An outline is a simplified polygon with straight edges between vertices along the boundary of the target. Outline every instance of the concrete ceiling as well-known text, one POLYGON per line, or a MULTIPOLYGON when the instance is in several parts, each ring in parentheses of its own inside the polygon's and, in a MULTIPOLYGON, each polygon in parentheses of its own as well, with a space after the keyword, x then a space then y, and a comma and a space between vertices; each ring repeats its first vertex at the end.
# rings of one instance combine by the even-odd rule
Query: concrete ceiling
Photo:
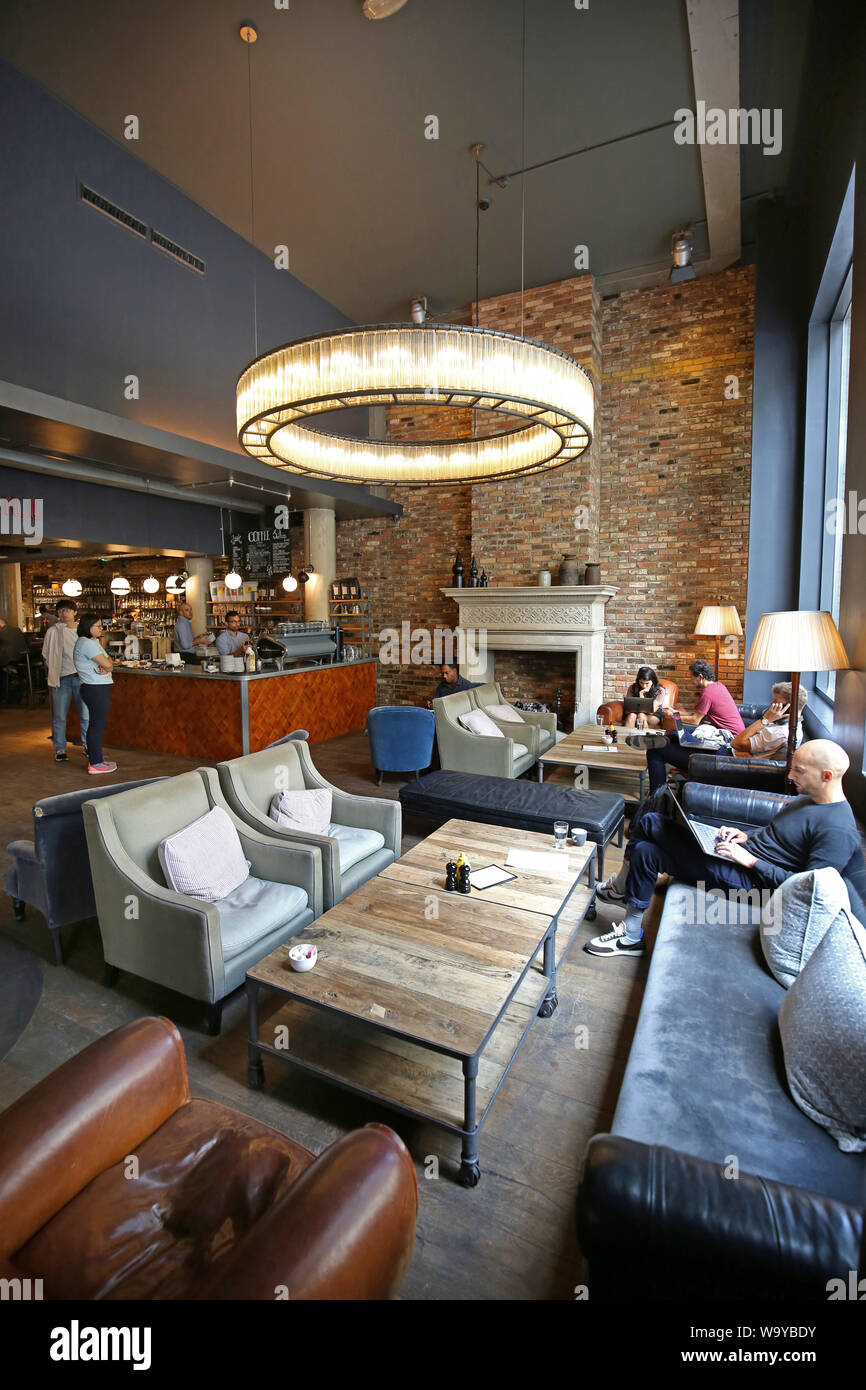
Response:
MULTIPOLYGON (((412 0, 393 18, 373 23, 363 18, 359 0, 292 0, 287 10, 254 0, 247 11, 261 35, 252 51, 254 123, 255 243, 266 254, 285 243, 293 273, 359 323, 405 318, 409 297, 426 293, 434 316, 456 313, 474 294, 475 172, 468 145, 482 140, 486 167, 495 175, 521 168, 521 0, 412 0), (425 117, 439 117, 439 140, 425 140, 425 117)), ((575 274, 574 246, 589 247, 589 266, 608 294, 633 282, 635 269, 669 264, 671 232, 685 223, 695 226, 695 258, 708 256, 700 150, 673 143, 673 112, 695 104, 685 0, 593 0, 581 11, 568 0, 528 0, 526 33, 526 165, 556 160, 492 192, 493 206, 481 216, 481 296, 497 295, 521 283, 521 194, 525 192, 526 285, 544 284, 575 274), (556 157, 596 144, 604 147, 563 161, 556 157)), ((233 0, 39 0, 4 0, 0 12, 0 55, 47 87, 236 231, 250 237, 247 50, 236 34, 243 13, 233 0), (139 117, 140 140, 123 141, 124 117, 139 117)), ((740 104, 783 109, 784 145, 776 157, 746 147, 740 161, 744 245, 747 253, 758 196, 788 184, 811 0, 740 0, 740 104)))

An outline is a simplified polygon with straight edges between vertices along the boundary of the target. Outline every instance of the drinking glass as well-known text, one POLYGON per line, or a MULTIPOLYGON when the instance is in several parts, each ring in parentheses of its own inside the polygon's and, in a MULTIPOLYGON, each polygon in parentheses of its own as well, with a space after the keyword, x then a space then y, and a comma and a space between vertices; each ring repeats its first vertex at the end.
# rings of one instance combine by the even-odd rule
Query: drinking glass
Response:
POLYGON ((566 842, 568 831, 568 821, 556 820, 554 824, 555 849, 565 850, 566 842))

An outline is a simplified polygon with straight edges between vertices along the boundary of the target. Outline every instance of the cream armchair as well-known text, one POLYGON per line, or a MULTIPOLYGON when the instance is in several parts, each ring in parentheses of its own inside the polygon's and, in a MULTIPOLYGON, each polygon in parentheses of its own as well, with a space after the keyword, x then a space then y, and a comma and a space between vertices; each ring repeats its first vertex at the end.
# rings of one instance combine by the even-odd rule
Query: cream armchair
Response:
POLYGON ((492 682, 475 687, 471 690, 470 695, 477 707, 483 710, 510 737, 516 740, 522 740, 523 734, 520 725, 512 720, 504 720, 492 712, 491 706, 509 705, 524 724, 537 727, 539 731, 539 754, 544 753, 556 742, 556 715, 552 712, 545 713, 532 711, 518 710, 506 699, 498 682, 492 682))
POLYGON ((459 717, 479 707, 472 698, 477 691, 471 690, 435 699, 433 705, 435 715, 440 763, 442 769, 510 778, 515 778, 533 767, 540 754, 540 729, 534 724, 499 724, 503 731, 503 738, 473 733, 459 723, 459 717))
POLYGON ((318 848, 281 845, 243 822, 224 801, 214 769, 200 769, 85 804, 83 811, 98 919, 106 965, 106 983, 113 984, 121 969, 204 1002, 209 1032, 219 1033, 223 998, 242 985, 248 969, 309 924, 322 912, 322 860, 318 848), (215 806, 221 806, 232 818, 251 868, 250 877, 227 897, 212 904, 168 888, 157 854, 161 840, 192 823, 215 806))
POLYGON ((235 814, 256 831, 280 844, 316 845, 322 856, 324 906, 327 910, 392 863, 401 854, 402 810, 399 802, 350 794, 330 784, 315 767, 306 742, 292 741, 219 764, 217 770, 223 795, 235 814), (277 791, 328 789, 332 792, 332 819, 326 835, 318 835, 279 825, 269 817, 270 804, 277 791))

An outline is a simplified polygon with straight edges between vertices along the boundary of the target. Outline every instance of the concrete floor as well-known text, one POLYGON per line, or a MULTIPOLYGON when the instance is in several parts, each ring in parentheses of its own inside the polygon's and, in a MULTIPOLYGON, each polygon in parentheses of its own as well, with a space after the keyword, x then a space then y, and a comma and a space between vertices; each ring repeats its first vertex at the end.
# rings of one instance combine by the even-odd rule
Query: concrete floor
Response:
MULTIPOLYGON (((266 1066, 266 1089, 253 1093, 246 1086, 246 1008, 242 990, 226 1001, 222 1037, 212 1039, 201 1030, 200 1011, 192 1002, 141 979, 122 974, 115 989, 103 987, 99 926, 94 920, 65 929, 66 963, 54 966, 48 927, 31 909, 24 923, 15 923, 9 898, 0 892, 0 934, 32 951, 43 973, 42 995, 28 1025, 0 1064, 0 1110, 93 1039, 137 1016, 156 1013, 171 1016, 183 1033, 192 1092, 241 1109, 319 1152, 345 1131, 375 1119, 389 1124, 402 1136, 416 1160, 421 1200, 415 1253, 400 1296, 407 1299, 571 1299, 584 1274, 574 1229, 574 1203, 583 1151, 590 1136, 609 1127, 641 1000, 649 960, 605 960, 587 956, 579 947, 587 937, 607 928, 603 910, 594 925, 584 924, 558 975, 559 1007, 551 1019, 537 1021, 491 1111, 479 1143, 483 1181, 472 1191, 454 1182, 460 1145, 454 1136, 321 1083, 289 1067, 266 1066), (438 1179, 426 1179, 431 1154, 441 1159, 438 1179), (576 1025, 588 1029, 589 1046, 577 1048, 576 1025)), ((7 842, 32 836, 32 803, 41 797, 92 784, 80 751, 70 748, 70 763, 54 764, 45 711, 0 709, 0 762, 3 794, 0 803, 0 871, 8 867, 7 842)), ((326 777, 347 791, 396 798, 404 779, 390 773, 377 789, 362 731, 313 746, 313 759, 326 777)), ((184 771, 197 765, 194 761, 149 753, 107 750, 119 765, 113 781, 184 771)), ((430 830, 426 824, 404 825, 404 851, 430 830)), ((608 851, 609 870, 619 866, 620 851, 608 851)))

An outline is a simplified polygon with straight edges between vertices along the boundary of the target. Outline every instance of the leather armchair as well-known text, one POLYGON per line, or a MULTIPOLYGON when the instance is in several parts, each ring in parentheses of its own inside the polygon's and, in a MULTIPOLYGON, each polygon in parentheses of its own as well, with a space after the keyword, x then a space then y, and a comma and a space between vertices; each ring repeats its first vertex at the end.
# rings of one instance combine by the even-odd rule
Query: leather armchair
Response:
MULTIPOLYGON (((612 700, 599 705, 596 718, 601 719, 604 724, 614 723, 621 726, 623 718, 623 700, 612 700)), ((658 684, 668 692, 668 707, 676 708, 679 693, 677 684, 669 680, 660 678, 658 684)), ((675 728, 674 722, 668 715, 661 720, 664 728, 675 728)))
POLYGON ((82 807, 85 801, 104 798, 163 779, 146 779, 74 791, 41 799, 33 807, 33 840, 16 840, 6 846, 14 864, 6 872, 4 886, 12 899, 15 920, 24 921, 26 905, 34 907, 45 917, 51 934, 56 964, 63 965, 62 927, 97 915, 87 849, 82 807))
MULTIPOLYGON (((519 740, 521 733, 520 727, 516 722, 502 719, 492 712, 490 706, 511 704, 506 699, 498 682, 493 682, 474 687, 469 694, 476 707, 483 710, 507 735, 519 740)), ((552 712, 547 713, 514 709, 524 724, 537 727, 539 731, 539 754, 545 752, 554 745, 556 733, 556 714, 552 712)))
POLYGON ((318 849, 277 843, 244 823, 223 800, 214 769, 202 769, 85 805, 84 818, 100 930, 109 983, 122 969, 204 1002, 210 1032, 220 1032, 222 999, 243 984, 247 969, 312 922, 322 911, 322 869, 318 849), (251 868, 250 878, 230 895, 216 903, 205 902, 167 888, 157 854, 160 841, 194 821, 215 806, 221 806, 233 820, 251 868))
POLYGON ((307 743, 297 741, 218 764, 217 774, 224 799, 239 819, 273 844, 315 847, 321 856, 324 909, 328 910, 401 855, 402 811, 399 802, 350 794, 330 784, 314 766, 307 743), (273 796, 280 790, 327 788, 332 792, 332 818, 327 835, 317 835, 277 825, 268 814, 273 796))
POLYGON ((241 1112, 190 1095, 183 1046, 178 1030, 167 1018, 142 1018, 98 1039, 26 1093, 0 1116, 0 1265, 6 1278, 42 1278, 48 1300, 236 1300, 385 1299, 396 1293, 412 1254, 418 1202, 415 1168, 404 1144, 389 1128, 376 1124, 347 1134, 317 1157, 294 1140, 241 1112), (139 1166, 130 1176, 130 1155, 139 1166))
POLYGON ((459 716, 469 713, 477 707, 472 699, 474 689, 433 700, 441 769, 515 779, 534 766, 540 755, 540 728, 533 724, 501 726, 508 731, 503 738, 474 734, 458 723, 459 716))

